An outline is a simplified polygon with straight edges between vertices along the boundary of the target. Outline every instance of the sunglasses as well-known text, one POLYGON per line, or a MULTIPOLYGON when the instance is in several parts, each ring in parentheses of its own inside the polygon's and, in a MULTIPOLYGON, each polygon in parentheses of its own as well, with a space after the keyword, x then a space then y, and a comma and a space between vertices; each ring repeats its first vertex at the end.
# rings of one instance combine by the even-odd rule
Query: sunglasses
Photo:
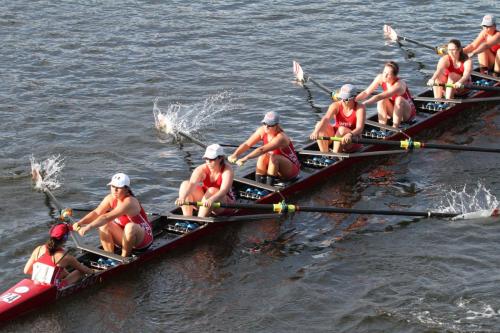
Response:
POLYGON ((271 125, 267 124, 263 124, 267 127, 265 128, 271 128, 276 126, 278 124, 271 125))
POLYGON ((343 102, 347 102, 354 99, 356 97, 350 97, 347 99, 339 99, 343 102))
POLYGON ((212 162, 218 159, 220 157, 217 157, 213 159, 207 158, 205 158, 205 161, 209 161, 212 162))

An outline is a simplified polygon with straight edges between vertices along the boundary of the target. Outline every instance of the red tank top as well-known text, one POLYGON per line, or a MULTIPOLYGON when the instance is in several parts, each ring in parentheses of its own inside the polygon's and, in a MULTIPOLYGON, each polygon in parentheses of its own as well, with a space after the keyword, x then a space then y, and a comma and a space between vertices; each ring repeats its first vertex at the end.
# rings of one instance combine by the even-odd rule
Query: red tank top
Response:
MULTIPOLYGON (((408 87, 408 85, 406 85, 406 89, 404 93, 400 95, 394 94, 396 95, 391 96, 391 99, 393 103, 395 102, 396 98, 400 96, 406 100, 412 105, 413 103, 412 97, 408 87)), ((382 82, 382 87, 383 91, 386 91, 388 88, 386 82, 382 82)), ((398 82, 400 78, 396 78, 395 82, 398 82)))
MULTIPOLYGON (((33 265, 32 272, 32 280, 39 283, 43 284, 58 285, 60 278, 61 273, 64 268, 56 265, 58 264, 54 261, 54 257, 50 255, 48 250, 45 245, 45 253, 36 260, 33 265)), ((57 252, 62 252, 62 249, 58 249, 57 252)))
MULTIPOLYGON (((283 148, 279 148, 267 153, 278 155, 281 155, 288 159, 294 164, 300 167, 300 163, 299 161, 292 142, 293 141, 289 140, 289 144, 287 147, 283 148)), ((262 138, 264 145, 268 143, 269 142, 268 138, 267 133, 265 133, 262 138)))
POLYGON ((445 69, 445 75, 448 76, 451 72, 456 73, 462 76, 464 72, 464 62, 462 62, 459 68, 455 68, 454 64, 450 55, 448 55, 449 66, 445 69))
POLYGON ((208 188, 213 187, 220 189, 220 188, 222 184, 222 173, 224 172, 225 168, 225 164, 223 164, 219 175, 217 179, 214 181, 211 180, 211 173, 209 168, 206 164, 204 169, 205 177, 203 181, 203 185, 202 187, 205 192, 208 188))
POLYGON ((357 122, 356 111, 357 107, 357 103, 355 101, 353 112, 348 116, 345 115, 343 108, 343 104, 341 102, 339 105, 339 110, 337 114, 335 116, 335 128, 337 129, 341 126, 348 128, 353 131, 356 127, 357 122))
MULTIPOLYGON (((126 224, 130 223, 131 222, 142 225, 147 228, 145 229, 147 230, 151 228, 151 225, 143 208, 141 204, 140 207, 140 212, 138 215, 131 217, 127 215, 123 215, 116 218, 115 217, 114 223, 118 224, 122 229, 125 228, 126 224)), ((114 199, 112 203, 112 209, 114 209, 117 205, 117 199, 114 199)))

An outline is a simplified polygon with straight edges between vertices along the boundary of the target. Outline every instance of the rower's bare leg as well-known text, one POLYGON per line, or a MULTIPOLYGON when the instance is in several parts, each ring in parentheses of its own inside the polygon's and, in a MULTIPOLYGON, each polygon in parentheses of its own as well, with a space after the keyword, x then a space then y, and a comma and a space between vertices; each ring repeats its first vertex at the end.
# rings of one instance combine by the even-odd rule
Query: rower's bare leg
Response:
POLYGON ((64 281, 69 285, 73 284, 77 282, 81 279, 82 275, 82 273, 81 272, 77 270, 74 270, 66 276, 63 280, 64 281))
POLYGON ((411 115, 411 106, 408 101, 400 96, 396 98, 396 99, 393 110, 393 127, 395 128, 399 128, 400 124, 405 121, 409 119, 411 115))
MULTIPOLYGON (((201 199, 203 197, 204 193, 201 187, 200 186, 196 186, 192 192, 187 194, 186 197, 186 201, 197 201, 201 199)), ((192 216, 193 214, 194 206, 182 205, 181 208, 184 216, 192 216)), ((179 189, 179 198, 182 194, 186 193, 189 188, 189 181, 183 181, 179 189)))
MULTIPOLYGON (((340 126, 337 131, 336 134, 337 137, 342 137, 348 133, 352 132, 351 131, 351 130, 343 126, 340 126)), ((334 153, 338 153, 342 152, 344 147, 343 146, 341 143, 342 142, 335 141, 333 147, 333 151, 334 153)))
POLYGON ((377 102, 378 122, 385 125, 387 124, 388 119, 390 119, 392 109, 392 105, 389 101, 388 99, 384 99, 377 102))
MULTIPOLYGON (((452 84, 460 80, 461 78, 462 77, 458 74, 453 72, 454 73, 450 73, 447 82, 448 84, 452 84)), ((456 90, 457 89, 451 88, 446 88, 445 97, 446 99, 450 99, 454 98, 456 90)))
POLYGON ((99 235, 102 247, 105 251, 109 252, 114 253, 115 241, 120 244, 121 239, 121 235, 122 229, 116 224, 111 221, 106 224, 100 227, 99 228, 99 235))
POLYGON ((268 171, 268 175, 282 179, 290 179, 296 175, 296 169, 293 163, 287 158, 281 155, 273 155, 270 160, 268 171))
POLYGON ((122 246, 122 251, 121 255, 124 257, 130 256, 133 248, 138 245, 143 241, 145 235, 145 231, 139 224, 135 223, 127 223, 123 231, 121 244, 122 246))
POLYGON ((485 50, 485 51, 479 54, 478 55, 478 60, 481 73, 487 74, 489 70, 494 68, 495 60, 495 55, 488 49, 485 50))
POLYGON ((266 175, 267 173, 268 166, 269 162, 269 154, 266 153, 258 157, 256 165, 256 174, 262 175, 266 175))
MULTIPOLYGON (((210 214, 212 210, 211 208, 207 207, 199 207, 198 210, 198 216, 201 217, 208 217, 210 214)), ((204 195, 203 199, 207 199, 211 197, 219 191, 219 189, 213 187, 209 187, 211 188, 208 188, 204 195)))
MULTIPOLYGON (((319 129, 318 135, 321 136, 326 136, 330 137, 334 135, 333 128, 333 127, 328 124, 324 124, 326 125, 319 129)), ((317 144, 320 151, 323 152, 328 152, 329 148, 330 141, 328 140, 317 140, 317 144)))
POLYGON ((500 51, 499 49, 496 53, 495 62, 494 71, 493 75, 497 77, 500 77, 500 51))

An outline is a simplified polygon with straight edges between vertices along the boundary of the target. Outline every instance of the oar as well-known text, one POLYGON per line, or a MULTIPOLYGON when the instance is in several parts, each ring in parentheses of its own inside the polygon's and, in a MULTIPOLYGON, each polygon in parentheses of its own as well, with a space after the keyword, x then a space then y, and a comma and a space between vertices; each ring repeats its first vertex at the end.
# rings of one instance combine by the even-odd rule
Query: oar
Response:
MULTIPOLYGON (((384 35, 391 39, 393 41, 398 42, 402 40, 433 50, 436 54, 441 55, 446 55, 446 50, 442 47, 429 45, 403 36, 399 36, 393 28, 388 25, 384 25, 384 35)), ((500 78, 490 75, 482 73, 476 71, 472 71, 471 74, 483 78, 495 81, 500 83, 500 78)))
MULTIPOLYGON (((500 92, 500 87, 492 86, 485 86, 469 84, 463 84, 463 87, 467 89, 474 90, 480 90, 489 91, 500 92)), ((435 86, 440 86, 448 88, 455 88, 454 84, 450 83, 445 83, 447 84, 435 84, 435 86)))
POLYGON ((311 82, 327 93, 331 96, 333 96, 334 91, 319 82, 315 80, 309 75, 303 72, 301 65, 297 62, 293 60, 293 71, 296 77, 297 81, 306 83, 310 81, 311 82))
MULTIPOLYGON (((80 243, 79 239, 75 235, 75 230, 71 234, 72 239, 74 242, 76 247, 82 250, 115 260, 126 263, 131 261, 131 258, 125 258, 119 255, 112 253, 93 247, 85 245, 80 243)), ((61 217, 67 218, 71 223, 76 223, 71 215, 70 209, 64 208, 65 206, 60 203, 56 198, 52 192, 45 186, 42 190, 46 193, 57 208, 61 213, 61 217)), ((38 177, 41 179, 43 179, 38 170, 34 170, 34 176, 38 177)))
POLYGON ((384 35, 391 39, 393 42, 406 41, 432 50, 437 53, 435 54, 442 55, 446 54, 446 50, 442 47, 436 46, 434 46, 414 40, 407 37, 398 35, 396 31, 390 26, 388 25, 384 25, 383 30, 384 28, 384 35))
MULTIPOLYGON (((396 146, 400 148, 407 149, 421 149, 425 148, 432 149, 456 150, 465 151, 486 152, 493 153, 500 153, 500 148, 492 148, 472 146, 457 145, 447 144, 435 144, 409 140, 394 141, 388 140, 367 139, 363 138, 359 138, 353 137, 351 142, 364 144, 385 145, 396 146)), ((318 138, 320 140, 342 141, 342 137, 330 137, 323 136, 318 138)))
POLYGON ((448 103, 461 104, 468 103, 466 104, 473 103, 478 103, 495 102, 500 100, 500 96, 494 97, 475 98, 461 99, 447 99, 443 98, 425 97, 418 96, 413 98, 414 101, 433 102, 439 102, 448 103))
MULTIPOLYGON (((343 208, 331 206, 303 206, 291 204, 287 204, 284 202, 273 204, 259 204, 237 203, 224 203, 216 202, 212 204, 212 208, 246 209, 266 210, 281 214, 287 213, 304 212, 334 213, 351 214, 362 214, 385 215, 408 216, 450 218, 459 219, 466 219, 499 216, 499 208, 483 210, 477 212, 465 213, 453 213, 426 211, 392 210, 361 209, 347 208, 343 208)), ((187 204, 201 206, 202 202, 190 202, 187 204)))

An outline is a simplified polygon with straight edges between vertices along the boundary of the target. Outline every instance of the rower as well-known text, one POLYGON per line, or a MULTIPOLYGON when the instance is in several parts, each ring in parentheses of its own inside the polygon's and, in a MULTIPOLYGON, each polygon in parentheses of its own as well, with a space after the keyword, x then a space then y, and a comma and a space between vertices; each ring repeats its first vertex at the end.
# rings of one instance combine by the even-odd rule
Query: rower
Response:
POLYGON ((280 126, 280 121, 279 114, 273 111, 266 113, 261 122, 262 123, 248 139, 237 148, 233 154, 228 157, 228 160, 241 166, 250 159, 257 158, 256 171, 255 180, 259 182, 274 185, 278 179, 286 181, 296 178, 300 172, 300 163, 291 140, 280 126), (262 141, 264 145, 255 149, 244 157, 239 158, 242 154, 260 141, 262 141))
POLYGON ((81 263, 74 257, 66 252, 63 247, 67 240, 72 227, 64 223, 53 225, 49 232, 50 239, 43 245, 37 246, 32 253, 30 258, 26 264, 23 273, 32 275, 32 280, 38 283, 43 284, 54 285, 59 288, 75 283, 81 279, 86 274, 92 274, 94 271, 81 263), (74 269, 70 274, 66 269, 67 267, 74 269))
POLYGON ((73 227, 82 236, 89 230, 99 228, 99 235, 103 250, 114 253, 115 246, 121 247, 121 254, 124 258, 130 256, 133 250, 145 250, 152 244, 153 238, 152 227, 143 208, 138 200, 134 195, 130 187, 130 179, 125 173, 118 173, 113 176, 111 180, 106 186, 110 186, 110 193, 102 201, 99 206, 73 225, 73 227))
POLYGON ((436 98, 443 98, 443 93, 446 99, 454 98, 455 93, 460 94, 465 93, 464 84, 469 84, 471 81, 472 61, 464 51, 459 40, 455 39, 451 39, 447 46, 448 55, 441 58, 438 63, 436 71, 428 81, 426 85, 433 86, 434 96, 436 98), (454 88, 447 87, 445 92, 443 85, 445 84, 453 84, 454 88))
POLYGON ((212 212, 218 215, 229 214, 233 210, 217 209, 211 209, 212 203, 216 202, 231 203, 235 201, 235 197, 232 191, 232 185, 234 177, 234 171, 230 164, 225 161, 225 154, 223 148, 218 144, 212 144, 207 147, 203 156, 205 163, 197 167, 193 172, 189 180, 183 181, 179 189, 179 196, 176 200, 176 205, 181 206, 182 210, 184 216, 193 216, 194 206, 185 205, 186 202, 201 201, 204 205, 198 208, 198 217, 206 217, 212 212))
POLYGON ((500 32, 496 28, 496 21, 493 15, 488 14, 484 16, 481 23, 482 29, 474 41, 462 49, 471 57, 477 55, 478 57, 479 64, 481 73, 488 73, 488 71, 493 71, 494 76, 500 76, 500 52, 498 51, 500 48, 500 32))
POLYGON ((383 72, 377 75, 371 84, 363 91, 356 96, 356 101, 360 101, 364 100, 363 104, 366 105, 377 103, 378 118, 378 122, 386 126, 388 119, 392 118, 392 126, 397 129, 401 123, 413 120, 416 115, 416 109, 406 82, 398 77, 399 67, 397 63, 393 61, 389 61, 384 66, 383 72), (384 91, 371 97, 371 95, 380 85, 384 91))
POLYGON ((329 140, 317 140, 319 136, 338 137, 342 137, 342 142, 333 142, 333 152, 337 153, 342 152, 351 152, 359 149, 361 145, 356 145, 352 144, 352 138, 361 135, 363 130, 366 117, 366 110, 365 106, 355 101, 356 94, 355 87, 351 84, 344 84, 337 95, 331 97, 339 100, 331 103, 326 113, 316 125, 314 131, 310 134, 310 139, 316 140, 320 151, 325 152, 329 151, 329 140), (332 119, 335 122, 332 124, 332 119))

